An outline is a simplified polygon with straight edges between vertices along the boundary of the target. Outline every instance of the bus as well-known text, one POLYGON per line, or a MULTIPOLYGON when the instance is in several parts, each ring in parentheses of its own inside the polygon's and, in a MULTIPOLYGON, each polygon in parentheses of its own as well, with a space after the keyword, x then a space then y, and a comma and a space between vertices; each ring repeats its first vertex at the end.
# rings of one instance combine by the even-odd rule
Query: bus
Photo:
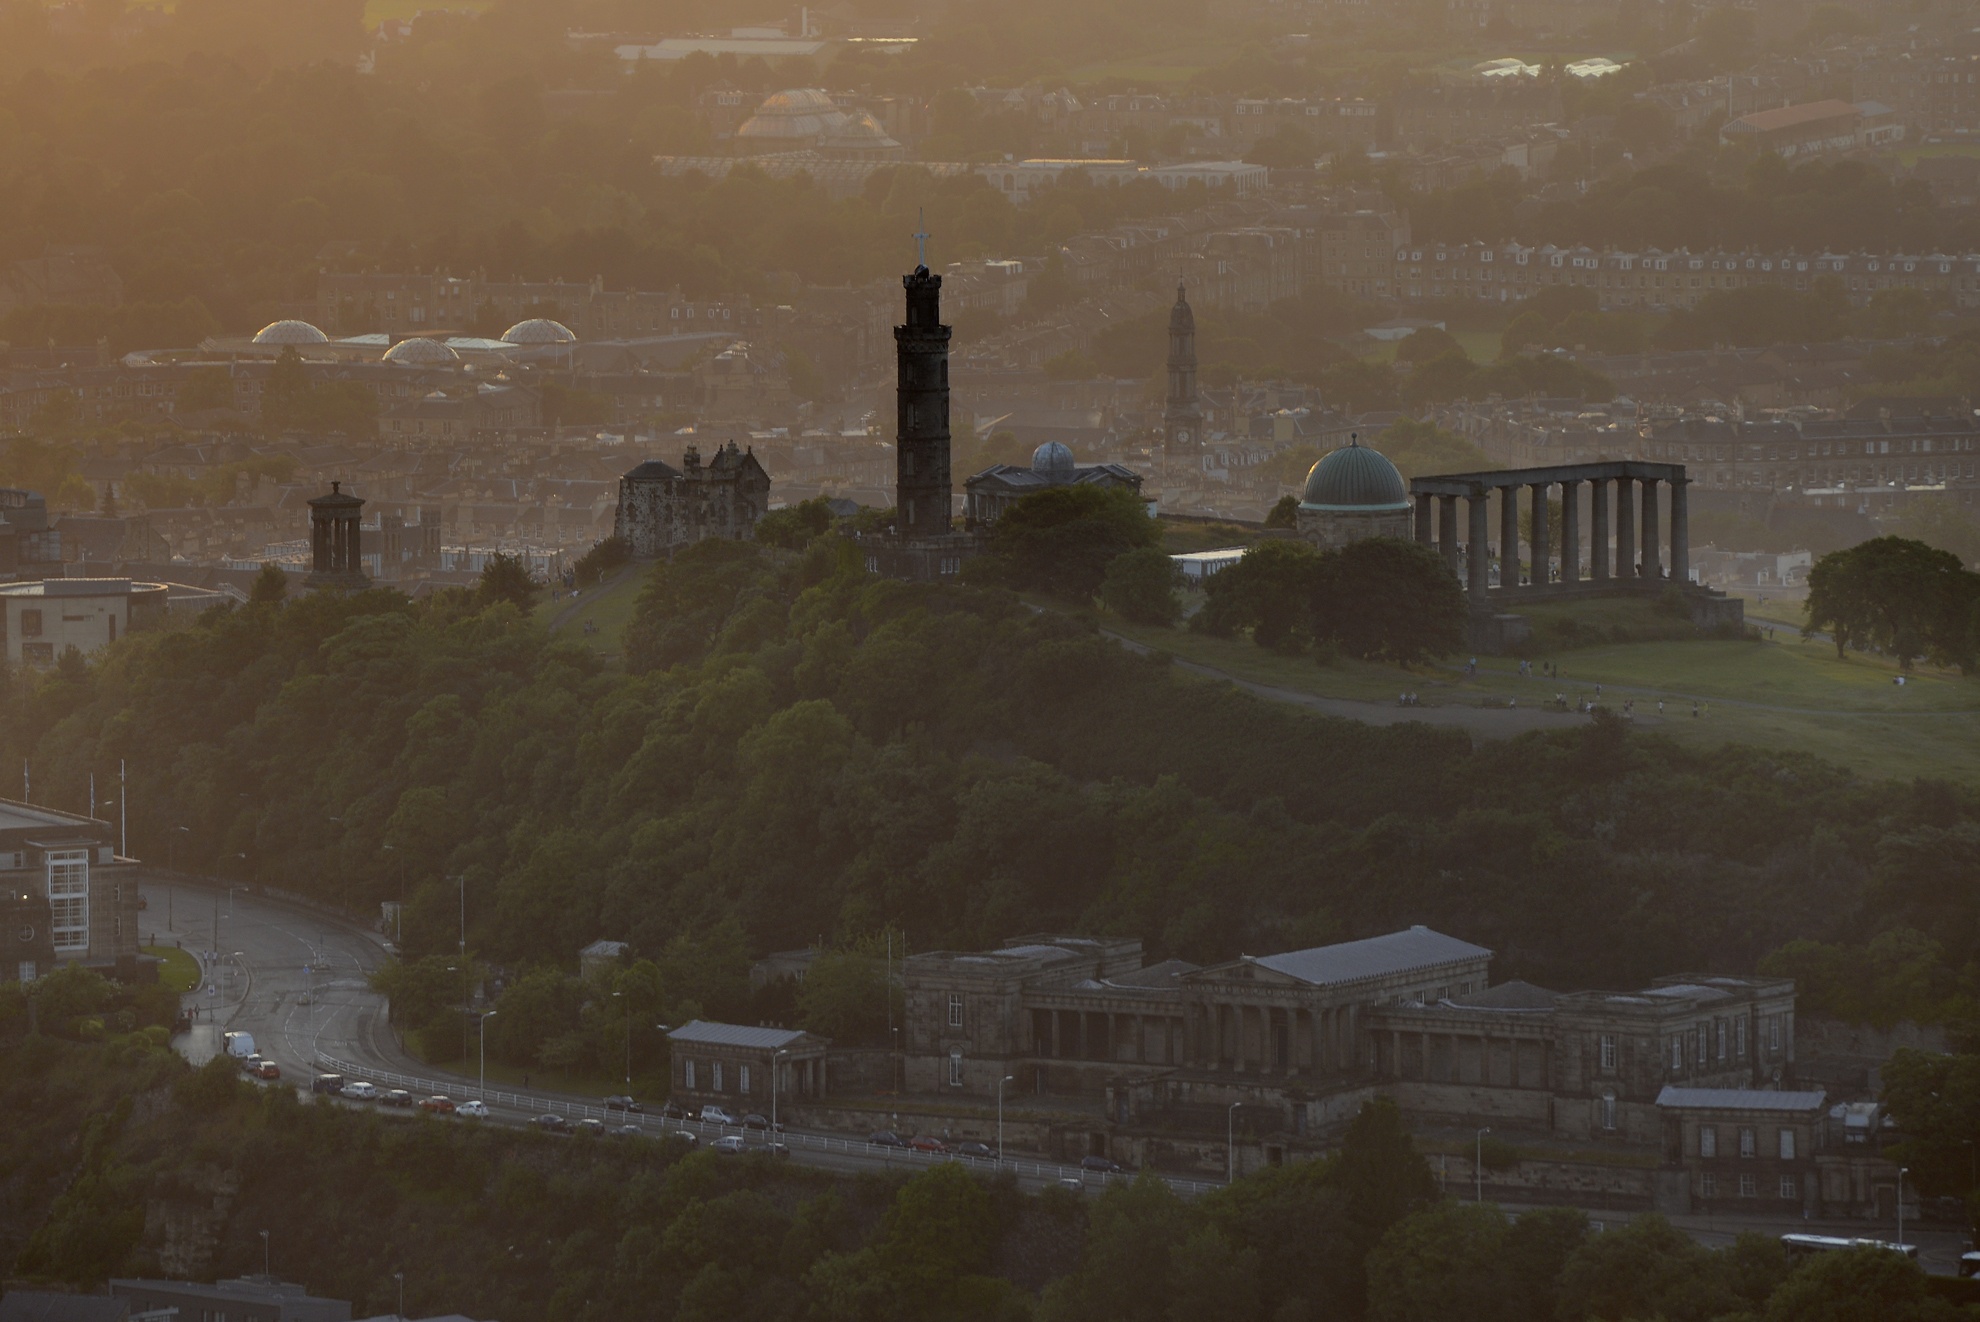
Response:
POLYGON ((1870 1238, 1856 1238, 1793 1233, 1780 1236, 1780 1241, 1790 1260, 1798 1262, 1812 1256, 1863 1248, 1869 1248, 1895 1252, 1915 1261, 1918 1255, 1917 1245, 1896 1243, 1870 1238))

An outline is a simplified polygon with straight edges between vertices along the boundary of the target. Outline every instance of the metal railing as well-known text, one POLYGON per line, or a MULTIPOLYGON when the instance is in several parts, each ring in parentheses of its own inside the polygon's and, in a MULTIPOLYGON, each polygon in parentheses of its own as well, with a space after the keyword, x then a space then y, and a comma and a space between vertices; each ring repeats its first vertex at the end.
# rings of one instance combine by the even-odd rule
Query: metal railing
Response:
MULTIPOLYGON (((737 1124, 725 1125, 692 1117, 672 1119, 655 1113, 622 1111, 595 1104, 492 1089, 462 1088, 463 1080, 425 1078, 376 1069, 326 1056, 319 1058, 314 1072, 342 1074, 349 1081, 364 1080, 413 1092, 415 1103, 430 1095, 445 1095, 457 1101, 473 1099, 538 1115, 555 1114, 574 1119, 616 1120, 658 1137, 688 1131, 700 1139, 752 1133, 751 1128, 737 1124)), ((871 1142, 866 1139, 786 1130, 764 1135, 763 1143, 782 1142, 794 1156, 799 1152, 833 1153, 924 1166, 953 1161, 991 1173, 1008 1172, 1020 1178, 1056 1183, 1072 1180, 1084 1186, 1100 1186, 1133 1178, 1133 1172, 1105 1173, 1085 1170, 1079 1166, 1009 1157, 975 1157, 948 1151, 934 1152, 871 1142)), ((1163 1179, 1181 1195, 1194 1198, 1223 1186, 1221 1182, 1193 1180, 1162 1174, 1163 1179)))

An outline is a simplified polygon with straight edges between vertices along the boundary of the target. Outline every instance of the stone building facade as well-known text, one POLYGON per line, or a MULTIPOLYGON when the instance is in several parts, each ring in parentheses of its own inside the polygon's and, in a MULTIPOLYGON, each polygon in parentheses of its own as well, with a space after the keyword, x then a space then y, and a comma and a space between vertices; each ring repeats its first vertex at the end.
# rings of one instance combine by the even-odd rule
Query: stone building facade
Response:
POLYGON ((731 440, 704 465, 697 447, 687 449, 678 470, 658 460, 645 461, 625 474, 620 481, 614 534, 628 543, 635 558, 650 559, 667 556, 688 545, 707 538, 749 539, 768 508, 771 479, 750 449, 740 449, 731 440))
POLYGON ((1028 495, 1057 486, 1088 485, 1106 488, 1122 487, 1139 493, 1143 476, 1124 465, 1111 463, 1079 467, 1070 448, 1058 441, 1047 441, 1036 448, 1029 468, 999 463, 965 480, 965 527, 972 529, 989 527, 1014 503, 1028 495))
POLYGON ((59 963, 79 963, 128 980, 138 974, 138 889, 132 864, 116 857, 113 828, 105 821, 0 799, 0 911, 10 923, 9 940, 0 946, 7 960, 0 964, 0 981, 33 981, 59 963))
POLYGON ((736 1115, 760 1110, 767 1115, 775 1101, 779 1104, 815 1098, 825 1089, 827 1040, 802 1031, 695 1020, 669 1032, 673 1097, 683 1103, 719 1105, 736 1115))

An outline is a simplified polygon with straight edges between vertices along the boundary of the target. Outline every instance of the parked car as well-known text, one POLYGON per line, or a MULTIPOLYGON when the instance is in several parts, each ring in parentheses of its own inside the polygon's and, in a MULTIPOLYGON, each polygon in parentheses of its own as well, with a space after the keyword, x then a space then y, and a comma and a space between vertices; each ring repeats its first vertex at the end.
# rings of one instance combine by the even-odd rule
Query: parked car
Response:
POLYGON ((747 1151, 747 1141, 743 1135, 727 1135, 715 1140, 711 1145, 712 1150, 724 1154, 739 1154, 747 1151))
POLYGON ((551 1133, 568 1133, 572 1126, 564 1116, 553 1113, 546 1113, 533 1118, 529 1123, 538 1130, 551 1133))
POLYGON ((1085 1185, 1079 1177, 1063 1177, 1057 1181, 1057 1187, 1070 1193, 1077 1195, 1085 1193, 1085 1185))
POLYGON ((346 1082, 341 1089, 341 1095, 348 1099, 362 1101, 373 1101, 379 1099, 379 1091, 372 1083, 362 1080, 346 1082))
POLYGON ((869 1145, 886 1147, 905 1148, 907 1145, 896 1132, 889 1130, 872 1132, 868 1140, 869 1145))
POLYGON ((788 1144, 780 1141, 771 1141, 764 1144, 760 1150, 766 1155, 775 1158, 783 1158, 788 1159, 791 1155, 791 1150, 788 1144))
POLYGON ((930 1135, 918 1135, 908 1142, 907 1146, 913 1150, 932 1153, 944 1153, 948 1151, 948 1145, 942 1140, 930 1135))
POLYGON ((700 1107, 699 1119, 704 1123, 711 1123, 723 1125, 733 1125, 737 1123, 734 1117, 720 1106, 710 1104, 700 1107))
POLYGON ((971 1158, 982 1159, 992 1159, 995 1155, 993 1149, 983 1142, 970 1141, 956 1144, 952 1150, 958 1155, 971 1158))
POLYGON ((578 1120, 572 1128, 574 1133, 581 1136, 602 1137, 605 1132, 605 1126, 602 1120, 588 1117, 578 1120))
POLYGON ((604 1104, 607 1110, 634 1113, 643 1113, 643 1106, 631 1096, 617 1095, 604 1098, 604 1104))
POLYGON ((251 1074, 263 1063, 264 1058, 258 1054, 254 1054, 242 1058, 237 1062, 242 1070, 251 1074))
POLYGON ((1081 1160, 1080 1167, 1085 1171, 1107 1174, 1123 1173, 1125 1168, 1118 1163, 1104 1156, 1090 1155, 1081 1160))
POLYGON ((628 1123, 613 1127, 607 1131, 611 1137, 628 1139, 642 1137, 645 1131, 640 1125, 628 1123))
POLYGON ((312 1080, 311 1093, 336 1095, 340 1094, 346 1085, 345 1076, 333 1073, 319 1073, 312 1080))
POLYGON ((263 1060, 252 1072, 255 1077, 265 1080, 277 1080, 281 1078, 281 1070, 274 1062, 263 1060))
POLYGON ((668 1133, 665 1137, 679 1141, 689 1146, 693 1146, 698 1143, 698 1136, 691 1131, 681 1130, 668 1133))
POLYGON ((662 1107, 660 1113, 662 1119, 671 1120, 686 1120, 691 1118, 689 1109, 669 1099, 662 1107))
POLYGON ((745 1128, 767 1132, 774 1128, 777 1132, 781 1132, 783 1128, 781 1122, 774 1125, 769 1119, 759 1113, 748 1113, 741 1117, 739 1123, 745 1128))
POLYGON ((384 1093, 380 1099, 381 1104, 394 1107, 411 1108, 415 1103, 415 1099, 409 1091, 395 1088, 384 1093))
POLYGON ((434 1095, 421 1100, 418 1104, 419 1109, 426 1112, 438 1114, 454 1114, 457 1110, 456 1104, 448 1097, 441 1095, 434 1095))
POLYGON ((491 1113, 485 1103, 477 1099, 471 1099, 459 1104, 455 1111, 458 1116, 469 1119, 487 1119, 491 1113))

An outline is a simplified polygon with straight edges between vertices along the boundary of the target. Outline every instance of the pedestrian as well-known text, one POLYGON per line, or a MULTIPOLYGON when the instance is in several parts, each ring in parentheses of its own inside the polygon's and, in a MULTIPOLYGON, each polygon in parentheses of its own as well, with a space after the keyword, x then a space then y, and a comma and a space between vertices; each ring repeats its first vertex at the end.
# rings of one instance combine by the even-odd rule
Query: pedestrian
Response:
POLYGON ((1600 683, 1597 683, 1595 687, 1595 697, 1598 701, 1602 694, 1602 687, 1600 683))
POLYGON ((1695 699, 1692 704, 1692 714, 1695 719, 1699 717, 1699 704, 1695 699))
POLYGON ((1658 714, 1661 718, 1664 714, 1664 709, 1665 705, 1664 700, 1658 700, 1658 714))

